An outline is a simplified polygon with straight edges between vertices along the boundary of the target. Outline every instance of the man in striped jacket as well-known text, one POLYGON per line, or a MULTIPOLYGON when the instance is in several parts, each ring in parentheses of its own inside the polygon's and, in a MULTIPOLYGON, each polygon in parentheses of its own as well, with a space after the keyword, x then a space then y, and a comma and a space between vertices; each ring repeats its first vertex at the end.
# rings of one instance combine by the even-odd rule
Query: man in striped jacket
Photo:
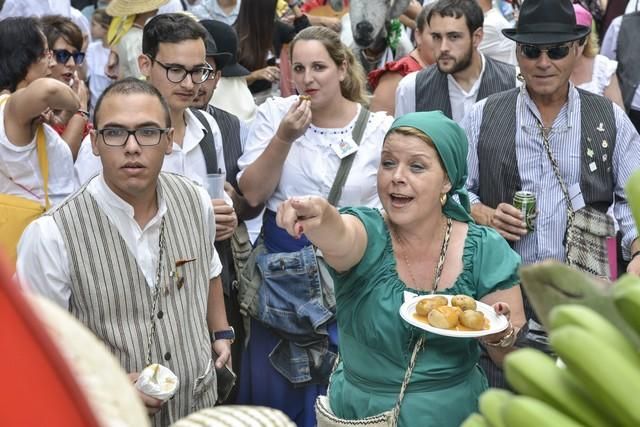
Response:
MULTIPOLYGON (((615 200, 614 214, 622 234, 622 248, 625 259, 631 259, 627 271, 640 274, 640 244, 637 231, 624 192, 624 186, 631 173, 640 167, 640 137, 623 110, 605 98, 576 89, 568 79, 581 53, 580 44, 590 32, 589 27, 577 26, 571 0, 527 0, 522 6, 517 29, 503 30, 504 35, 517 42, 517 58, 525 83, 523 87, 491 96, 474 106, 467 117, 465 128, 469 141, 467 186, 472 204, 472 214, 478 223, 493 226, 523 258, 523 264, 531 264, 547 259, 567 261, 567 231, 570 222, 589 211, 606 222, 606 211, 615 200), (537 215, 534 230, 527 230, 523 214, 513 206, 514 193, 519 190, 535 193, 537 204, 537 215)), ((607 268, 607 253, 601 250, 597 255, 607 268)), ((535 317, 525 297, 525 310, 530 319, 535 317)), ((595 232, 591 229, 579 231, 582 235, 595 232)), ((500 379, 494 376, 494 384, 500 379)))
POLYGON ((104 342, 134 381, 142 370, 151 363, 160 363, 178 375, 179 383, 174 399, 163 401, 139 392, 155 426, 166 426, 194 411, 213 406, 217 397, 215 366, 221 368, 229 359, 231 341, 219 333, 228 329, 220 277, 221 265, 214 245, 216 230, 212 204, 206 191, 184 176, 160 172, 165 155, 171 153, 173 132, 168 105, 156 88, 140 80, 130 78, 115 83, 106 89, 96 105, 91 139, 93 150, 102 162, 102 171, 60 205, 35 221, 25 230, 18 248, 18 275, 22 283, 67 309, 104 342))

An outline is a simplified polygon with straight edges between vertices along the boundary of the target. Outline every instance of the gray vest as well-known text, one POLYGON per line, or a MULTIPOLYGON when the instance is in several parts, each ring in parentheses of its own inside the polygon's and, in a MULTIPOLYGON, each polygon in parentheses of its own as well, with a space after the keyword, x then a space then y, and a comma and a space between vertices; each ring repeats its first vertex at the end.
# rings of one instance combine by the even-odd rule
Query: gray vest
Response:
MULTIPOLYGON (((516 116, 515 112, 520 89, 514 89, 509 91, 493 95, 488 98, 484 107, 477 145, 477 150, 479 169, 479 196, 481 201, 492 208, 503 202, 512 203, 515 192, 522 189, 516 154, 516 116)), ((581 162, 580 185, 585 203, 605 213, 613 200, 614 186, 611 166, 616 139, 616 125, 612 103, 606 98, 578 89, 580 95, 581 117, 581 162), (589 164, 592 160, 599 163, 596 171, 590 173, 589 164), (593 158, 587 157, 586 153, 589 148, 595 153, 593 158), (596 129, 599 123, 603 123, 604 133, 596 129), (607 148, 602 147, 601 141, 606 139, 608 144, 607 148), (605 153, 609 160, 605 163, 601 160, 605 153)))
MULTIPOLYGON (((416 106, 415 111, 430 111, 441 110, 447 117, 452 118, 451 105, 449 95, 447 74, 440 72, 436 64, 434 64, 418 72, 416 76, 415 92, 416 106)), ((514 66, 483 56, 486 62, 484 71, 476 100, 479 101, 487 97, 492 94, 508 90, 515 87, 516 75, 516 70, 514 66)))
MULTIPOLYGON (((156 334, 152 348, 152 361, 166 366, 176 374, 180 382, 177 393, 153 419, 154 426, 166 426, 189 413, 214 405, 216 400, 215 371, 210 362, 212 352, 206 317, 209 285, 209 265, 212 253, 207 231, 207 219, 203 218, 200 200, 195 186, 186 178, 172 174, 160 173, 159 188, 167 204, 164 233, 166 245, 162 259, 161 286, 168 286, 168 292, 161 291, 155 316, 156 334), (169 272, 177 270, 176 263, 179 259, 196 259, 179 267, 180 275, 184 277, 184 286, 179 290, 169 272)), ((55 220, 69 255, 71 282, 70 312, 103 341, 127 372, 139 372, 144 368, 147 351, 153 295, 135 259, 106 213, 101 211, 96 201, 86 189, 86 185, 73 196, 48 214, 55 220)))
POLYGON ((617 74, 620 82, 620 86, 626 110, 630 110, 632 101, 640 82, 640 56, 637 44, 640 39, 640 12, 635 12, 624 16, 622 18, 616 47, 617 51, 616 55, 618 63, 617 74))

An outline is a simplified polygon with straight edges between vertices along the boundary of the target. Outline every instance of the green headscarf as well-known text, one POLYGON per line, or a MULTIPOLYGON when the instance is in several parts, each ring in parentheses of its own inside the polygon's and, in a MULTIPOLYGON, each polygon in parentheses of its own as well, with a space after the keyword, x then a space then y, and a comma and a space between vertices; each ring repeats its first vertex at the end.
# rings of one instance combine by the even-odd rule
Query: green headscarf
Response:
POLYGON ((447 194, 447 200, 443 208, 443 213, 448 217, 463 222, 473 222, 470 212, 470 207, 468 193, 464 186, 467 178, 467 164, 468 142, 465 132, 456 122, 448 118, 440 111, 432 111, 428 112, 416 112, 407 114, 397 118, 391 126, 387 134, 400 127, 408 127, 413 128, 425 134, 432 140, 443 163, 452 186, 451 190, 447 194), (454 199, 455 194, 460 202, 454 199))

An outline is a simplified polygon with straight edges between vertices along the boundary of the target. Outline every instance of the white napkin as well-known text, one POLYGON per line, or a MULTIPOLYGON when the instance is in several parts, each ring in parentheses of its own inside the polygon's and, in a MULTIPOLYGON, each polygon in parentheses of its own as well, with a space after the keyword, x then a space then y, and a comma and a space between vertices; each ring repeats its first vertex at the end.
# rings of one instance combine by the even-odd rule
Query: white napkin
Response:
POLYGON ((179 381, 177 377, 170 369, 158 364, 151 364, 142 371, 135 384, 137 389, 150 396, 163 401, 170 399, 175 393, 179 385, 179 381))

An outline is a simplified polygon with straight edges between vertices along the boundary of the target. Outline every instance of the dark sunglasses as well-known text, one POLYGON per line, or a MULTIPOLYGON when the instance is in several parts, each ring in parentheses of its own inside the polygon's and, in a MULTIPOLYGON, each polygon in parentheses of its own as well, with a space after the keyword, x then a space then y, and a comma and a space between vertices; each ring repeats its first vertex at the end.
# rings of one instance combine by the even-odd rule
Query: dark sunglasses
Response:
POLYGON ((531 59, 536 59, 541 56, 542 52, 546 52, 549 59, 554 60, 558 60, 563 58, 567 56, 569 52, 572 45, 568 44, 556 45, 545 48, 540 48, 539 46, 533 45, 521 44, 520 47, 521 52, 526 58, 531 59))
POLYGON ((72 56, 76 65, 81 65, 85 58, 85 53, 80 51, 72 53, 65 49, 54 49, 52 51, 54 55, 56 62, 62 64, 66 64, 72 56))

